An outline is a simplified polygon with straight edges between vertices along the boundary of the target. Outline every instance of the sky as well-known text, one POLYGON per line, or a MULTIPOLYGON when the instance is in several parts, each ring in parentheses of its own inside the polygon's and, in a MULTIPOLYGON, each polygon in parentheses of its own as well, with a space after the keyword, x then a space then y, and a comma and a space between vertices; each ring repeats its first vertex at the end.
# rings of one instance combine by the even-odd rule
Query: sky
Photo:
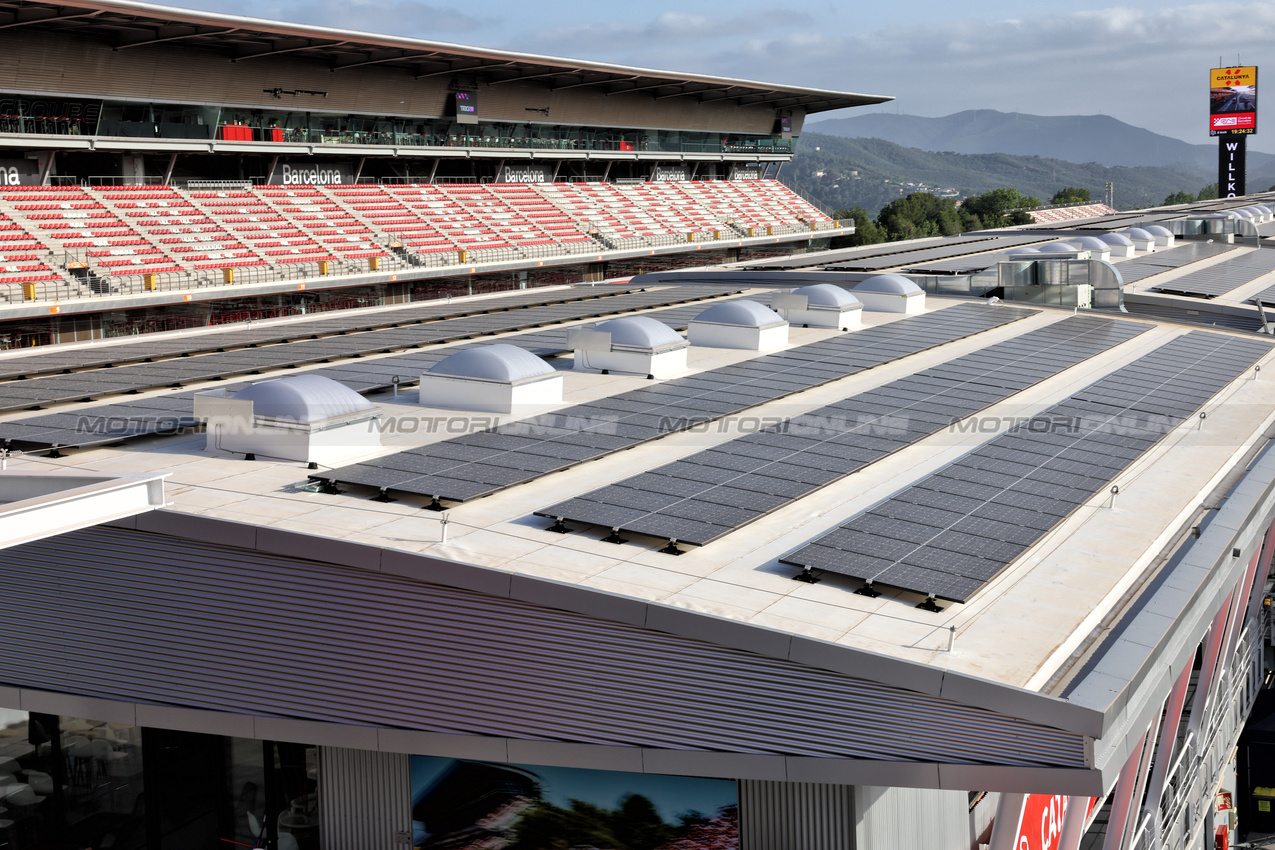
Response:
MULTIPOLYGON (((876 110, 935 117, 974 108, 1047 115, 1106 114, 1130 124, 1194 143, 1211 143, 1207 129, 1208 70, 1221 64, 1262 65, 1266 48, 1275 43, 1275 2, 1210 3, 1165 1, 1122 6, 1099 0, 1077 0, 1068 4, 1002 0, 962 3, 922 0, 867 2, 851 0, 717 0, 578 3, 574 0, 485 0, 481 3, 417 0, 168 0, 170 5, 511 50, 896 97, 889 104, 816 116, 813 121, 876 110)), ((1275 153, 1275 112, 1263 121, 1259 112, 1259 134, 1248 141, 1250 149, 1275 153)))

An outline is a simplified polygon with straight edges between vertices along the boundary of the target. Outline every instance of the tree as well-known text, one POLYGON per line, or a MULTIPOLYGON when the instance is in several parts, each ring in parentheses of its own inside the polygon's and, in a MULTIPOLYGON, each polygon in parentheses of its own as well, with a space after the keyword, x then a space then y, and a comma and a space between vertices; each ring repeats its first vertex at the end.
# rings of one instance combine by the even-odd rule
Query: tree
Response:
POLYGON ((961 217, 957 212, 954 200, 947 198, 940 198, 927 192, 917 192, 895 200, 884 206, 877 218, 877 223, 891 241, 932 236, 949 236, 958 234, 963 231, 961 217))
POLYGON ((1091 194, 1088 189, 1078 188, 1069 186, 1056 192, 1049 202, 1056 205, 1069 204, 1087 204, 1092 202, 1091 198, 1091 194))
POLYGON ((1186 204, 1194 202, 1197 198, 1190 193, 1182 191, 1178 191, 1167 196, 1163 202, 1163 206, 1186 204))
POLYGON ((886 241, 886 233, 874 222, 870 219, 866 210, 862 207, 857 206, 852 209, 841 209, 834 211, 832 218, 839 220, 853 219, 855 230, 854 234, 833 237, 829 246, 834 249, 876 244, 886 241))
POLYGON ((1026 215, 1025 210, 1040 206, 1039 199, 1029 196, 1023 196, 1014 188, 1000 188, 967 198, 962 205, 964 212, 978 219, 966 230, 1002 227, 1017 223, 1031 223, 1030 216, 1026 215), (1017 210, 1022 215, 1010 215, 1017 210))
POLYGON ((1202 188, 1195 199, 1199 201, 1217 199, 1219 196, 1217 183, 1212 183, 1202 188))

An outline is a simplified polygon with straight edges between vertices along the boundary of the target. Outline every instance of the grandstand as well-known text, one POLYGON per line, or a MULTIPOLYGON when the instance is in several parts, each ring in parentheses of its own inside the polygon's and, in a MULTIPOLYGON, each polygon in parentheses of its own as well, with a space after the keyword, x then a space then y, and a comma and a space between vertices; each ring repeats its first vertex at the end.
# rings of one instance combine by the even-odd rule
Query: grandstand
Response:
POLYGON ((149 326, 219 324, 230 314, 278 315, 428 297, 617 277, 608 266, 643 259, 643 268, 680 267, 689 252, 708 264, 820 246, 841 225, 774 179, 796 145, 806 114, 888 100, 882 97, 503 52, 380 35, 332 30, 128 2, 40 2, 0 1, 0 39, 13 62, 0 75, 0 224, 6 237, 0 267, 0 345, 16 346, 107 337, 149 326))
POLYGON ((1103 216, 1115 213, 1115 209, 1103 203, 1087 204, 1032 210, 1028 213, 1036 224, 1046 223, 1073 222, 1078 220, 1103 216))

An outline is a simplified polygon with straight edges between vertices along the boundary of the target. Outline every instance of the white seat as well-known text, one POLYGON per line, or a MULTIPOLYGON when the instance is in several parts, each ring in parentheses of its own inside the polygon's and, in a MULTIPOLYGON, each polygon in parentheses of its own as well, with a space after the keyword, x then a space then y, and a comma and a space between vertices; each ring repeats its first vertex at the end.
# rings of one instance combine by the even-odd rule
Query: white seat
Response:
POLYGON ((17 784, 4 787, 7 792, 6 800, 10 805, 21 806, 35 805, 44 801, 45 797, 36 795, 30 785, 23 783, 17 783, 17 784))

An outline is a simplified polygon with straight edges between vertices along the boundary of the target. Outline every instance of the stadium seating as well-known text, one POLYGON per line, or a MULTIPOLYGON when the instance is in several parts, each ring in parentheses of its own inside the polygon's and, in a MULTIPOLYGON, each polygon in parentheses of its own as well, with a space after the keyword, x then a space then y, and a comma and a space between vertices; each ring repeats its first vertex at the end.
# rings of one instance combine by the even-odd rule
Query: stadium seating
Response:
POLYGON ((1035 223, 1042 223, 1068 221, 1112 214, 1117 210, 1105 204, 1088 204, 1078 206, 1060 207, 1031 211, 1029 213, 1035 223))
POLYGON ((294 269, 302 276, 319 273, 320 261, 337 260, 343 273, 365 269, 367 259, 385 260, 392 268, 520 261, 768 235, 832 228, 832 220, 778 182, 769 180, 543 184, 403 183, 320 186, 272 186, 181 189, 169 186, 72 186, 10 187, 0 190, 0 294, 13 292, 10 282, 65 286, 67 294, 106 294, 117 289, 98 280, 150 273, 174 276, 189 285, 221 284, 222 278, 209 270, 259 268, 265 280, 294 269), (87 266, 73 275, 67 271, 72 260, 87 266))

